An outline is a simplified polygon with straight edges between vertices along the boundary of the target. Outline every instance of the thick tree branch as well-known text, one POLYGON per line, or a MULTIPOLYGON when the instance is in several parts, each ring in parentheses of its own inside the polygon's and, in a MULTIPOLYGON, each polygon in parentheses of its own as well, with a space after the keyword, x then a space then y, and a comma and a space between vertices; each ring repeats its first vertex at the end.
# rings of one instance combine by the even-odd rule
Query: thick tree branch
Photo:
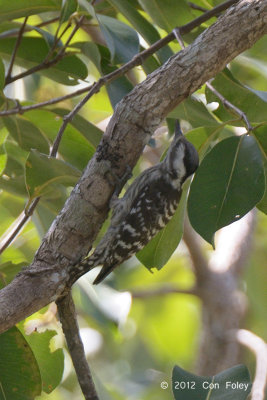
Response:
POLYGON ((172 109, 207 81, 216 75, 236 56, 250 47, 267 32, 267 0, 242 0, 226 12, 218 21, 199 36, 193 44, 171 58, 160 68, 150 75, 119 103, 94 157, 88 165, 61 212, 50 228, 36 254, 34 261, 30 267, 15 278, 12 283, 0 291, 0 321, 1 331, 7 329, 19 321, 62 295, 68 283, 70 270, 69 265, 77 263, 81 256, 86 254, 107 214, 108 204, 113 188, 105 177, 104 170, 108 164, 116 173, 121 174, 125 171, 127 165, 134 166, 144 147, 154 130, 172 109))

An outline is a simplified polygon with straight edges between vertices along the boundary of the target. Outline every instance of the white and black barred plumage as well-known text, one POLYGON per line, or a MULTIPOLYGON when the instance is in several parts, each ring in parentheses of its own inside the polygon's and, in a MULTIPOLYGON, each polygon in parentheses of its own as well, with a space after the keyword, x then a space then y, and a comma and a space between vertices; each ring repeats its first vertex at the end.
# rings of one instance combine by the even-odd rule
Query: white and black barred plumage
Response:
POLYGON ((188 176, 193 174, 198 166, 198 155, 194 146, 185 139, 180 130, 179 124, 177 124, 174 138, 164 160, 158 164, 146 170, 139 176, 135 180, 127 190, 123 198, 118 199, 114 207, 110 225, 106 233, 92 255, 84 259, 80 265, 88 270, 98 266, 102 266, 101 270, 94 282, 96 284, 102 281, 112 270, 144 247, 167 223, 176 211, 182 192, 182 185, 188 176))

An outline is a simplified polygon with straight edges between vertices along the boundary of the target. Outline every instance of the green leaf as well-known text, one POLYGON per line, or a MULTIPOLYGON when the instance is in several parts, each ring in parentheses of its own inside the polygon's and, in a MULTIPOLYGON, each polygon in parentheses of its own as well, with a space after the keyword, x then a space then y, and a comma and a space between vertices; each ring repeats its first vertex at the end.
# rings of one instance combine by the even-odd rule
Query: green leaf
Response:
MULTIPOLYGON (((99 143, 103 132, 80 115, 76 115, 72 122, 67 127, 65 131, 59 147, 59 154, 63 157, 65 161, 71 164, 75 167, 81 170, 86 166, 89 160, 93 155, 97 146, 99 143)), ((60 108, 52 108, 48 110, 34 110, 27 113, 27 117, 36 125, 40 124, 42 130, 51 142, 54 140, 62 123, 62 117, 70 111, 60 108)))
MULTIPOLYGON (((150 45, 159 40, 160 36, 158 32, 153 25, 144 18, 143 15, 136 10, 131 0, 108 0, 111 5, 116 9, 123 15, 124 15, 131 24, 150 45)), ((173 54, 172 50, 167 46, 166 46, 155 53, 158 55, 160 62, 163 63, 169 59, 173 54)))
POLYGON ((15 264, 11 262, 8 261, 0 265, 0 288, 2 288, 11 282, 14 278, 21 270, 22 268, 26 266, 26 263, 21 263, 15 264))
MULTIPOLYGON (((68 85, 76 85, 79 79, 84 79, 87 77, 88 73, 86 66, 76 55, 68 55, 54 65, 36 72, 60 83, 68 85)), ((49 47, 46 40, 40 37, 23 37, 17 52, 15 63, 27 69, 31 68, 43 62, 49 51, 49 47)), ((16 42, 16 38, 8 38, 0 40, 0 56, 9 61, 16 42)))
POLYGON ((125 24, 120 21, 101 14, 97 14, 97 18, 99 22, 101 30, 105 38, 106 42, 111 54, 111 58, 112 62, 117 63, 125 63, 132 59, 134 55, 138 53, 139 49, 139 39, 137 33, 129 26, 125 24))
POLYGON ((185 208, 189 186, 189 182, 187 182, 184 187, 181 199, 177 209, 174 215, 165 227, 140 251, 136 255, 140 262, 144 265, 149 269, 154 267, 160 270, 167 262, 177 247, 182 237, 183 231, 184 218, 185 208))
POLYGON ((267 214, 267 126, 265 125, 260 127, 253 131, 254 134, 262 151, 264 159, 265 182, 265 193, 263 197, 259 203, 257 204, 257 208, 264 213, 267 214))
POLYGON ((15 326, 0 335, 0 372, 1 382, 0 399, 2 400, 13 399, 11 400, 33 399, 41 393, 41 381, 40 372, 36 360, 32 351, 28 344, 19 330, 15 326))
POLYGON ((206 126, 214 126, 214 127, 218 126, 218 122, 214 118, 202 102, 193 97, 185 99, 181 104, 168 114, 168 118, 181 119, 188 121, 193 127, 206 126))
POLYGON ((142 6, 145 12, 147 12, 152 19, 159 27, 163 29, 169 33, 176 27, 183 25, 191 19, 192 19, 192 14, 188 5, 185 0, 178 0, 180 1, 172 0, 139 0, 139 2, 142 6))
MULTIPOLYGON (((94 148, 96 148, 100 142, 101 139, 103 134, 103 131, 93 124, 81 116, 77 114, 76 114, 72 121, 70 122, 72 126, 76 128, 83 136, 94 148)), ((70 112, 68 110, 61 108, 54 108, 50 110, 49 111, 54 113, 63 117, 70 112)))
MULTIPOLYGON (((217 75, 212 84, 225 98, 245 113, 250 123, 262 123, 267 122, 267 115, 266 110, 267 104, 267 96, 266 92, 257 91, 244 86, 226 69, 223 72, 217 75)), ((240 126, 244 125, 244 122, 240 120, 239 116, 225 109, 218 98, 206 88, 206 97, 208 102, 220 102, 220 107, 213 112, 221 121, 228 121, 239 120, 238 125, 240 126)))
POLYGON ((3 145, 0 145, 0 175, 2 175, 2 174, 5 169, 7 161, 7 155, 5 151, 5 149, 3 145))
POLYGON ((265 187, 265 179, 261 152, 254 137, 245 135, 240 137, 231 137, 222 141, 213 148, 207 155, 202 162, 196 173, 192 183, 188 203, 188 212, 190 221, 195 230, 206 240, 214 246, 214 235, 217 230, 240 219, 258 203, 263 196, 265 187))
POLYGON ((0 57, 0 91, 2 91, 4 89, 5 85, 5 68, 2 60, 0 57))
POLYGON ((7 156, 5 146, 4 144, 6 139, 8 135, 8 133, 4 128, 0 130, 0 175, 2 174, 5 169, 7 161, 7 156))
POLYGON ((0 0, 0 22, 12 19, 38 14, 43 12, 54 11, 60 10, 61 0, 14 0, 10 1, 4 0, 0 0))
POLYGON ((69 18, 77 9, 78 5, 77 0, 63 0, 62 3, 62 7, 60 17, 60 24, 61 24, 69 19, 69 18))
POLYGON ((59 384, 62 378, 64 367, 64 355, 62 349, 58 349, 54 351, 50 350, 50 345, 51 339, 58 333, 55 331, 48 330, 43 333, 34 332, 30 335, 25 335, 25 338, 34 354, 37 361, 39 367, 42 380, 42 389, 47 393, 51 393, 59 384))
POLYGON ((80 49, 82 53, 90 59, 94 64, 99 71, 101 71, 101 56, 98 47, 95 43, 91 42, 76 42, 70 45, 70 47, 72 47, 80 49))
MULTIPOLYGON (((132 90, 133 86, 129 80, 125 76, 121 76, 114 81, 106 85, 106 87, 112 107, 115 108, 116 104, 132 90)), ((102 46, 98 46, 101 56, 101 74, 105 75, 116 70, 116 67, 110 65, 110 59, 108 49, 102 46)))
POLYGON ((175 400, 246 400, 251 390, 251 384, 249 372, 246 366, 242 365, 237 365, 218 374, 212 377, 203 377, 195 375, 184 370, 178 366, 174 366, 172 377, 172 388, 175 400))
POLYGON ((67 186, 74 186, 81 174, 80 171, 74 168, 70 165, 61 160, 56 159, 40 153, 35 150, 31 150, 28 158, 26 164, 26 183, 27 189, 31 199, 43 195, 47 195, 54 190, 54 185, 61 184, 67 186))
POLYGON ((47 153, 49 152, 49 146, 48 142, 41 132, 37 127, 24 117, 17 116, 15 117, 4 117, 3 121, 6 127, 10 134, 19 145, 22 149, 28 151, 34 148, 39 150, 40 152, 47 153))

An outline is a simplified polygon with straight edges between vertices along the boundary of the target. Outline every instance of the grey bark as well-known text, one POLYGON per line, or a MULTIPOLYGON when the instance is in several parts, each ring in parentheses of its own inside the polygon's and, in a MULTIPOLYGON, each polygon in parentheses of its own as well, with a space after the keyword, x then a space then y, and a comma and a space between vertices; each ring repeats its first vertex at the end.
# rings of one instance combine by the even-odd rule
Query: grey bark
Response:
POLYGON ((138 85, 118 104, 95 155, 88 165, 62 210, 51 226, 35 256, 34 260, 30 267, 15 278, 11 284, 0 291, 0 331, 4 331, 22 319, 63 295, 68 282, 70 265, 74 265, 87 252, 96 236, 109 210, 107 205, 114 188, 109 182, 104 172, 107 164, 119 175, 123 174, 127 165, 134 166, 148 140, 155 129, 173 108, 222 70, 228 62, 250 47, 267 32, 267 0, 242 0, 232 7, 213 25, 199 36, 194 43, 172 57, 160 68, 147 77, 145 81, 138 85))

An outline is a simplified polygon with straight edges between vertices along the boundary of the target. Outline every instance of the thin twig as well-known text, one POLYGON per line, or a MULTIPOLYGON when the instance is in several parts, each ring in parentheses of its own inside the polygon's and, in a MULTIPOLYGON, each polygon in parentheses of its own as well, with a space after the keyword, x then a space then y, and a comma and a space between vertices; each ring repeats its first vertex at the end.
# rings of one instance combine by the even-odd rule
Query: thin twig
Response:
POLYGON ((79 329, 76 315, 75 308, 71 294, 70 292, 62 298, 57 301, 58 311, 59 317, 66 340, 68 347, 80 386, 86 400, 99 400, 94 384, 89 366, 85 356, 84 347, 79 333, 79 329))
POLYGON ((23 34, 28 18, 27 16, 24 20, 23 24, 22 24, 18 33, 17 39, 15 45, 14 50, 13 50, 9 66, 5 80, 6 84, 7 83, 11 76, 14 63, 18 48, 19 48, 23 34))
POLYGON ((191 6, 191 8, 199 11, 206 12, 207 10, 207 9, 196 4, 190 1, 187 2, 187 3, 190 8, 191 6))
POLYGON ((34 199, 27 209, 27 212, 25 209, 22 213, 23 217, 19 218, 19 222, 17 225, 4 242, 0 249, 0 254, 2 254, 5 249, 11 244, 16 237, 27 222, 33 213, 34 210, 39 202, 40 198, 40 197, 34 199))
POLYGON ((42 27, 58 21, 59 19, 59 17, 54 17, 56 18, 53 18, 49 20, 42 22, 36 25, 36 27, 42 28, 40 27, 42 27))
POLYGON ((251 395, 251 400, 264 400, 265 396, 265 389, 267 381, 267 345, 264 340, 248 330, 239 329, 236 334, 237 339, 239 342, 253 351, 256 357, 256 367, 255 376, 252 388, 251 395))
POLYGON ((131 294, 133 298, 148 298, 157 296, 161 296, 171 294, 184 294, 197 296, 198 294, 197 288, 185 289, 180 288, 174 285, 164 285, 164 286, 152 289, 136 290, 131 291, 131 294))
POLYGON ((246 124, 248 133, 252 131, 253 129, 245 113, 234 105, 229 101, 219 92, 212 86, 210 82, 206 82, 206 85, 212 93, 214 93, 221 101, 224 106, 228 109, 234 111, 245 123, 246 124))
MULTIPOLYGON (((151 46, 147 49, 133 57, 133 59, 120 68, 114 72, 118 71, 122 71, 122 74, 128 71, 134 67, 142 64, 144 60, 166 45, 174 39, 175 39, 175 33, 172 31, 171 33, 156 42, 151 46)), ((229 0, 223 3, 204 13, 204 14, 185 25, 178 27, 180 35, 188 33, 194 29, 220 12, 225 10, 238 1, 239 0, 229 0)), ((47 63, 45 65, 41 64, 34 67, 30 70, 18 75, 14 78, 20 79, 30 74, 31 73, 36 72, 42 69, 48 68, 58 61, 56 56, 55 59, 51 60, 48 66, 47 63)), ((8 83, 12 83, 15 79, 7 82, 8 83)), ((3 111, 0 115, 11 115, 9 114, 3 114, 3 111)), ((122 76, 119 73, 116 77, 122 76)), ((18 112, 11 112, 15 114, 18 112)), ((23 107, 22 110, 23 113, 23 107)))
POLYGON ((43 62, 13 77, 8 77, 8 79, 6 79, 6 84, 9 84, 15 81, 26 77, 41 70, 47 69, 54 65, 55 65, 63 58, 67 55, 66 49, 69 43, 79 28, 82 21, 84 17, 82 16, 78 22, 75 26, 69 37, 64 45, 56 56, 50 60, 47 58, 49 58, 51 54, 51 49, 43 62))

